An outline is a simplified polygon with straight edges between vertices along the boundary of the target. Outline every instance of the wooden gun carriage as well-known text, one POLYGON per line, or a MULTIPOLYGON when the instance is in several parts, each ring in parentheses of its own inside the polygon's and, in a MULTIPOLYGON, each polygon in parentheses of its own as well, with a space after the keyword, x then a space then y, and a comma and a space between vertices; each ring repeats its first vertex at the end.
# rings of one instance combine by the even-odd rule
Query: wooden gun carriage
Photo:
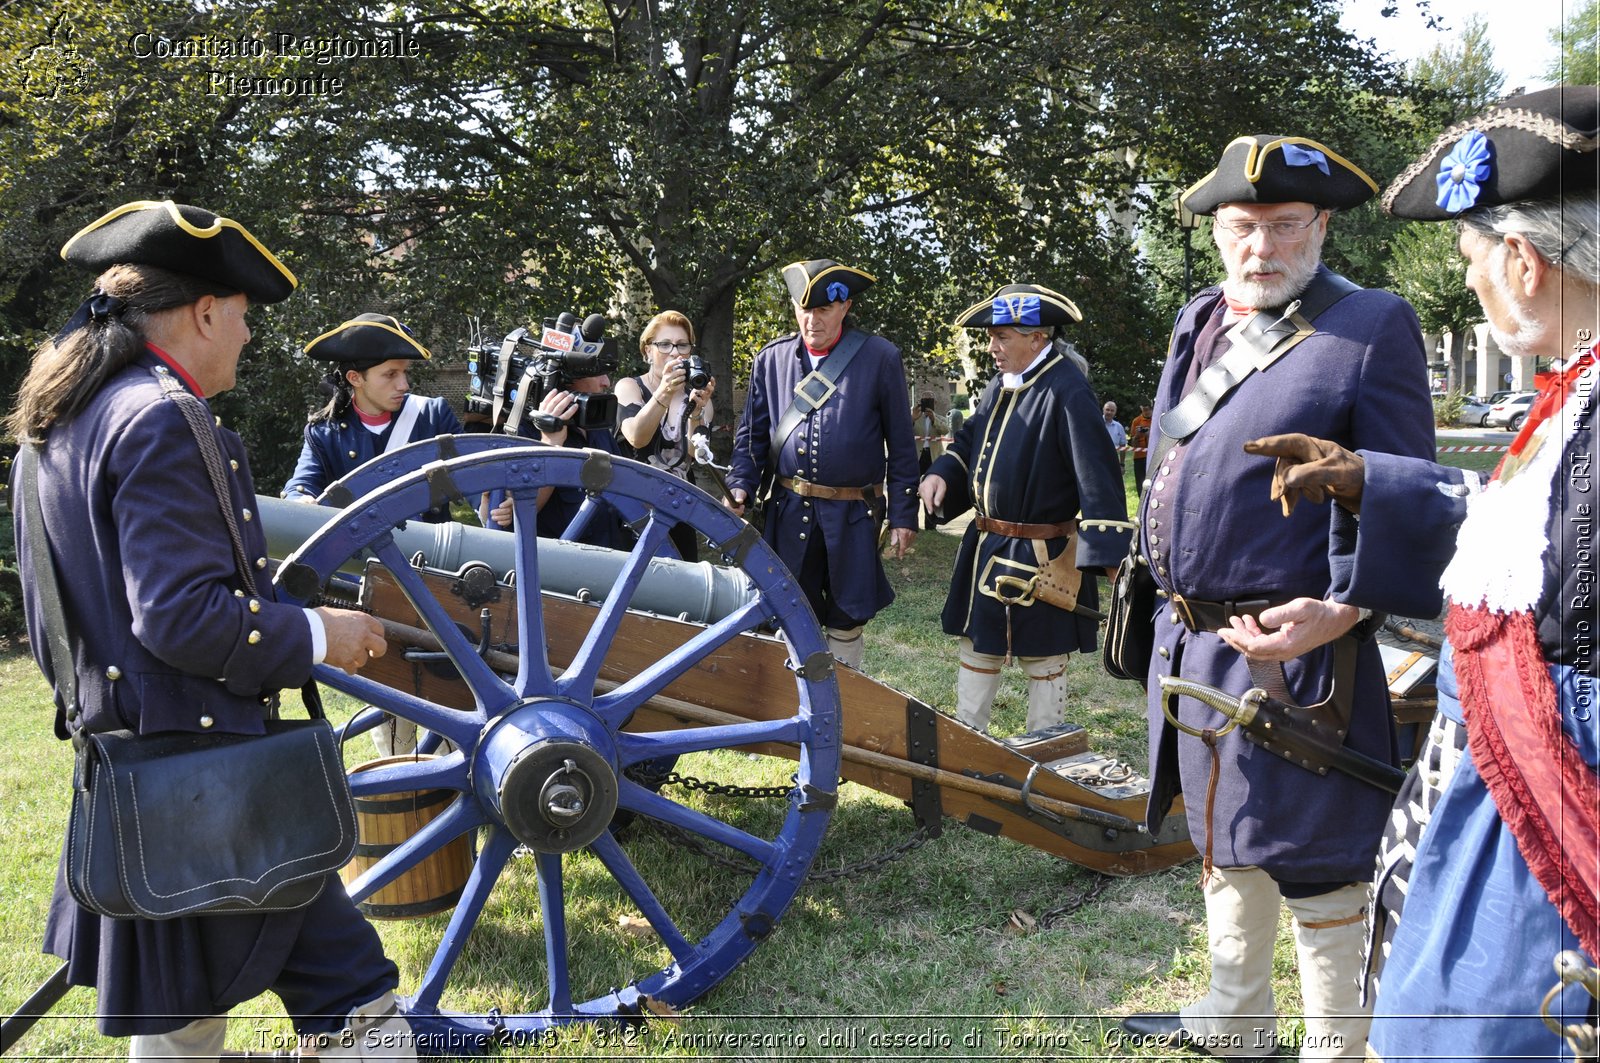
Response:
POLYGON ((529 1034, 561 1023, 684 1006, 713 988, 770 932, 807 877, 844 778, 906 801, 933 831, 944 816, 1114 876, 1153 872, 1194 856, 1180 806, 1152 833, 1143 827, 1147 783, 1124 766, 1091 750, 1083 729, 1069 726, 1019 742, 997 742, 864 675, 835 664, 802 593, 756 532, 703 492, 647 466, 593 451, 531 447, 503 437, 457 435, 412 445, 358 469, 322 496, 338 511, 258 497, 284 600, 352 602, 383 621, 390 651, 353 677, 321 665, 316 679, 366 704, 346 729, 359 734, 392 713, 425 728, 424 757, 397 758, 351 773, 356 798, 444 790, 448 805, 348 883, 352 896, 363 901, 462 836, 474 840, 476 855, 430 966, 404 1007, 463 1037, 529 1034), (544 1008, 516 1017, 446 1011, 445 993, 462 948, 514 853, 532 850, 547 957, 544 1008), (592 852, 669 951, 672 962, 592 999, 577 999, 571 982, 564 854, 592 852), (794 762, 782 821, 768 833, 728 821, 657 792, 649 774, 674 758, 723 748, 794 762), (643 816, 745 864, 750 883, 725 915, 702 934, 656 890, 629 854, 628 833, 613 826, 643 816), (639 542, 626 553, 536 537, 534 494, 545 485, 583 488, 587 499, 566 533, 570 540, 608 504, 633 525, 639 542), (511 533, 412 519, 447 499, 473 500, 490 490, 510 490, 518 519, 511 533), (707 537, 718 563, 684 563, 671 556, 667 528, 681 521, 707 537))

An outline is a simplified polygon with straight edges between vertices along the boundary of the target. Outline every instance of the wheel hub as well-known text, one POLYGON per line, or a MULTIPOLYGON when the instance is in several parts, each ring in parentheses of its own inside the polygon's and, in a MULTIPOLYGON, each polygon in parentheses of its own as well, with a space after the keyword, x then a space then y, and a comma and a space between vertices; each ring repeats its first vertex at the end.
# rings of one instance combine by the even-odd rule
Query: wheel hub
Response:
POLYGON ((618 786, 611 741, 600 722, 582 708, 565 702, 542 700, 524 704, 492 722, 479 748, 479 769, 476 773, 480 794, 520 842, 538 852, 563 853, 587 846, 608 827, 617 806, 618 786))

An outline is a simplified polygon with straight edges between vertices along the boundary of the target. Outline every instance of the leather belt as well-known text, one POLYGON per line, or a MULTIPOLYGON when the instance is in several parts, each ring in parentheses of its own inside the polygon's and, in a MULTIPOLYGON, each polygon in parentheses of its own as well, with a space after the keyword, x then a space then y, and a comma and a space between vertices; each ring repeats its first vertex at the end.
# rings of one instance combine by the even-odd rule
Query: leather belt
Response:
POLYGON ((979 515, 974 518, 974 522, 980 531, 995 533, 1011 537, 1029 539, 1046 539, 1067 537, 1072 534, 1075 526, 1075 520, 1049 524, 1042 524, 1010 522, 979 515))
POLYGON ((1235 616, 1247 616, 1256 617, 1265 610, 1285 603, 1262 598, 1258 599, 1223 601, 1204 601, 1187 598, 1173 592, 1170 596, 1174 613, 1191 632, 1212 632, 1228 626, 1228 619, 1235 616))
POLYGON ((779 477, 776 481, 777 485, 799 496, 835 500, 856 500, 871 501, 883 493, 883 484, 873 484, 862 487, 835 487, 813 483, 800 478, 787 478, 779 477))

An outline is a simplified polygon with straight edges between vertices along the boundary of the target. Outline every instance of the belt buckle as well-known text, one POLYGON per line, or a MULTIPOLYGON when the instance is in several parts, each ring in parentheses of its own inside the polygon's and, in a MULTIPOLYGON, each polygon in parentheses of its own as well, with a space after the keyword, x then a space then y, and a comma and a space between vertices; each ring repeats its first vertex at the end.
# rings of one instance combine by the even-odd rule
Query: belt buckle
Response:
POLYGON ((1169 600, 1186 627, 1192 632, 1196 632, 1200 629, 1185 598, 1180 594, 1174 591, 1169 596, 1169 600))
POLYGON ((795 405, 803 408, 804 412, 809 414, 824 405, 837 389, 837 384, 819 371, 814 370, 799 381, 794 388, 794 397, 795 405))

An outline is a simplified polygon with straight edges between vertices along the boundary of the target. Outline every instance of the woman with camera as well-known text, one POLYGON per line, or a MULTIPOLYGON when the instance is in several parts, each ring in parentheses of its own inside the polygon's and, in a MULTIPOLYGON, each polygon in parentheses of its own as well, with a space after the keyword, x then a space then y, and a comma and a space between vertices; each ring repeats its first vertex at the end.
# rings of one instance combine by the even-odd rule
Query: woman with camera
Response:
MULTIPOLYGON (((615 390, 619 405, 619 434, 634 457, 692 482, 695 436, 709 433, 715 384, 696 355, 693 326, 687 317, 677 311, 665 311, 652 318, 641 333, 640 350, 650 367, 645 374, 620 380, 615 390)), ((697 539, 693 528, 680 523, 671 530, 671 540, 683 559, 692 561, 698 558, 697 539)))

